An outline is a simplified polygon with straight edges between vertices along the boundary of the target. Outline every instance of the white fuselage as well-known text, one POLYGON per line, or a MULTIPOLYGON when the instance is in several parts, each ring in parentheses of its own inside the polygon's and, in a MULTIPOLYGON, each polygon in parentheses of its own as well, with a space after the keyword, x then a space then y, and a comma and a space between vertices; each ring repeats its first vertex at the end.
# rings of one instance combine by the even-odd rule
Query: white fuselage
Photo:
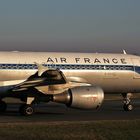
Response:
POLYGON ((136 92, 140 92, 140 57, 134 55, 120 54, 109 54, 87 53, 59 53, 51 52, 47 53, 43 52, 0 52, 0 88, 1 92, 6 91, 7 87, 12 86, 10 85, 15 85, 25 80, 37 71, 37 67, 35 63, 42 64, 47 67, 58 68, 62 70, 67 78, 71 80, 90 83, 90 84, 99 86, 103 89, 105 93, 119 93, 136 92))

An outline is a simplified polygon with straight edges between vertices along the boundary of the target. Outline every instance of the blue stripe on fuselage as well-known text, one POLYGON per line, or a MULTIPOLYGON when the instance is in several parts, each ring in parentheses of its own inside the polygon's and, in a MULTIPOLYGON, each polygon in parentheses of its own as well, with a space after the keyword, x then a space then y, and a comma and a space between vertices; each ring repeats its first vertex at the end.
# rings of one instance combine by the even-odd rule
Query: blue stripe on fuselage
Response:
MULTIPOLYGON (((70 70, 68 69, 75 70, 127 70, 134 71, 134 66, 130 65, 90 65, 74 64, 44 64, 42 65, 50 68, 58 68, 64 70, 70 70)), ((0 64, 0 70, 6 70, 4 69, 8 70, 6 69, 11 70, 9 69, 14 70, 32 70, 37 69, 37 65, 35 64, 0 64)), ((135 69, 136 72, 140 73, 140 67, 136 66, 135 69)))

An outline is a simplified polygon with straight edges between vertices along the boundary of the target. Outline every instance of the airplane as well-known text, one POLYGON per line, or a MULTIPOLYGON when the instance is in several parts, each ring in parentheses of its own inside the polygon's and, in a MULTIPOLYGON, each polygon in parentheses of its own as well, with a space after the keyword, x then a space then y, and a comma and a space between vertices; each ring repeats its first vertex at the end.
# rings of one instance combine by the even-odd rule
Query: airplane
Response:
POLYGON ((123 103, 123 108, 125 111, 129 111, 133 110, 133 106, 131 102, 132 93, 140 93, 140 58, 139 56, 127 54, 124 50, 123 54, 101 53, 86 53, 46 52, 20 52, 14 51, 12 52, 0 52, 0 112, 5 112, 7 108, 7 104, 2 100, 5 98, 10 97, 19 99, 25 103, 20 106, 19 111, 21 115, 29 116, 34 113, 34 104, 38 104, 42 102, 53 102, 65 104, 68 107, 80 109, 97 109, 101 106, 104 99, 104 94, 122 94, 124 105, 123 103))

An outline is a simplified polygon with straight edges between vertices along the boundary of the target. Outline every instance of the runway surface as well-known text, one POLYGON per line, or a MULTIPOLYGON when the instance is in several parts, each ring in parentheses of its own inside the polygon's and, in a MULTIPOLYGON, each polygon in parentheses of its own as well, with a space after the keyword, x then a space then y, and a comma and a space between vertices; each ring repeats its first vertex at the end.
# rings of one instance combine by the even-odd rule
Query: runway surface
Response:
POLYGON ((46 122, 69 121, 87 121, 106 120, 129 120, 140 119, 140 101, 135 99, 134 101, 133 99, 134 110, 130 112, 127 112, 123 111, 122 106, 122 101, 104 101, 103 105, 102 106, 99 110, 83 110, 71 109, 64 106, 66 105, 56 104, 57 103, 42 104, 38 106, 37 105, 35 110, 37 112, 32 116, 28 117, 22 116, 18 113, 19 104, 9 104, 6 112, 2 114, 0 114, 0 123, 10 123, 29 122, 46 122))

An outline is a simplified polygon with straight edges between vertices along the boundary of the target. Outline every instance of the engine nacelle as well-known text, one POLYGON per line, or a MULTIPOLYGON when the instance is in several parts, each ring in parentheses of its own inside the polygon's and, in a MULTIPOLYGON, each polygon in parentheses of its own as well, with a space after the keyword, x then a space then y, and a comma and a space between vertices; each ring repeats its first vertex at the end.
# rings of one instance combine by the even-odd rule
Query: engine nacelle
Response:
POLYGON ((99 87, 91 86, 93 87, 89 86, 85 86, 83 87, 78 87, 71 89, 64 93, 55 95, 53 96, 53 100, 54 102, 63 103, 67 105, 69 107, 83 109, 96 109, 100 107, 104 99, 104 94, 103 90, 99 87))

